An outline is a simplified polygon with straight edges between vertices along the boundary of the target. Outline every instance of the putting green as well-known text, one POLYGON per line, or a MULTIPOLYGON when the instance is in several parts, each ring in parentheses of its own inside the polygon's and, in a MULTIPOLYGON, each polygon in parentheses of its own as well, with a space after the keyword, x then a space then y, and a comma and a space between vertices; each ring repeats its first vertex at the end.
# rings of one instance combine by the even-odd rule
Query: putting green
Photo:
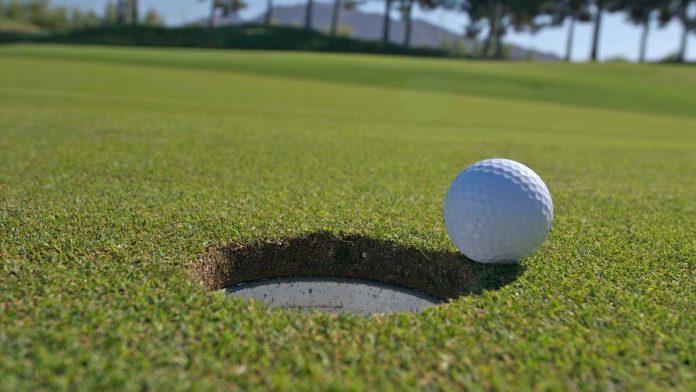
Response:
POLYGON ((611 64, 585 65, 494 63, 388 57, 259 52, 106 48, 67 46, 11 45, 0 47, 0 350, 0 374, 5 389, 192 389, 274 387, 280 389, 411 389, 426 388, 594 390, 696 389, 696 69, 688 66, 611 64), (227 299, 205 288, 191 271, 191 263, 210 246, 306 236, 316 232, 358 236, 435 256, 453 253, 440 216, 446 189, 460 169, 487 157, 505 157, 525 163, 544 179, 554 198, 555 222, 545 245, 511 276, 494 267, 466 266, 477 274, 456 300, 415 314, 363 317, 275 310, 257 303, 227 299))

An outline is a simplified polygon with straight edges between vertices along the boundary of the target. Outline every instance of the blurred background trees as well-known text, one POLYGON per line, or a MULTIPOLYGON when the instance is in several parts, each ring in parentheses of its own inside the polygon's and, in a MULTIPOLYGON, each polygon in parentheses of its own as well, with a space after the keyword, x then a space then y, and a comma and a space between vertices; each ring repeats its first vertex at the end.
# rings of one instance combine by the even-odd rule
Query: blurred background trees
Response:
POLYGON ((564 24, 568 21, 568 30, 567 34, 564 60, 567 62, 571 60, 571 56, 573 48, 575 27, 577 22, 589 22, 591 18, 590 8, 591 4, 590 0, 559 0, 546 2, 543 7, 543 13, 549 16, 548 26, 560 26, 564 24))
MULTIPOLYGON (((461 37, 469 38, 473 49, 469 53, 485 58, 503 58, 505 54, 505 37, 511 32, 527 31, 533 33, 549 27, 567 26, 565 41, 565 60, 570 61, 574 42, 578 38, 575 33, 577 23, 591 23, 590 47, 589 60, 596 61, 599 56, 603 16, 608 13, 623 13, 627 21, 641 28, 640 38, 636 45, 639 62, 645 61, 650 33, 656 28, 661 28, 671 22, 679 23, 680 29, 674 61, 685 61, 689 34, 696 31, 696 0, 324 0, 331 4, 328 34, 336 37, 340 25, 341 11, 369 3, 382 5, 381 40, 383 45, 391 44, 392 19, 397 16, 403 23, 403 40, 398 43, 405 47, 411 47, 413 16, 414 9, 427 10, 441 9, 465 15, 467 20, 461 37)), ((102 13, 52 5, 51 0, 0 0, 0 20, 18 21, 37 29, 56 30, 112 25, 138 25, 163 26, 166 21, 154 10, 142 10, 139 0, 110 0, 102 13)), ((210 3, 209 27, 216 27, 218 19, 237 14, 248 6, 245 0, 197 0, 210 3)), ((304 6, 304 29, 313 29, 313 14, 316 0, 296 0, 304 6)), ((254 0, 264 3, 265 10, 257 22, 269 26, 273 24, 274 0, 254 0)))
POLYGON ((696 4, 696 0, 672 0, 665 8, 661 18, 662 22, 665 23, 673 19, 678 21, 682 27, 682 32, 678 52, 675 59, 680 62, 684 62, 685 58, 688 36, 689 32, 696 31, 696 17, 692 13, 690 16, 689 12, 694 6, 696 4))
MULTIPOLYGON (((210 28, 215 27, 216 23, 218 17, 226 17, 230 15, 237 14, 241 10, 247 7, 247 3, 243 0, 211 0, 211 9, 208 24, 210 28)), ((126 2, 129 0, 121 0, 126 2)), ((272 3, 270 3, 270 4, 272 8, 272 3)), ((272 9, 268 10, 272 12, 272 9)))
POLYGON ((628 19, 635 24, 641 26, 642 30, 639 46, 639 62, 644 62, 646 57, 648 37, 650 30, 652 18, 660 12, 664 13, 668 10, 669 2, 658 0, 623 0, 621 7, 626 11, 628 19))
POLYGON ((47 30, 56 30, 118 24, 122 25, 127 24, 135 25, 139 24, 164 26, 164 19, 153 9, 149 9, 143 18, 140 17, 138 0, 124 0, 108 1, 103 13, 99 14, 90 10, 86 11, 78 8, 71 8, 55 6, 48 0, 0 0, 0 16, 5 19, 22 22, 47 30))

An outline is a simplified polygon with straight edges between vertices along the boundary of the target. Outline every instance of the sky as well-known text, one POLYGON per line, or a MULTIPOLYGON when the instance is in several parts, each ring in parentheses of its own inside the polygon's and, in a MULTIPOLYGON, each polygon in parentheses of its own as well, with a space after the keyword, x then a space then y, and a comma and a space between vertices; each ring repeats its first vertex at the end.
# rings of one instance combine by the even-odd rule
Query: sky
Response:
MULTIPOLYGON (((638 56, 638 48, 641 29, 627 22, 624 14, 608 14, 603 20, 599 50, 601 59, 609 59, 622 58, 635 61, 638 56)), ((153 9, 164 17, 168 25, 174 26, 206 17, 209 13, 211 0, 140 0, 142 10, 153 9)), ((506 41, 528 48, 554 53, 559 56, 564 55, 568 25, 556 28, 547 28, 536 34, 522 33, 511 33, 506 36, 506 41)), ((654 23, 648 42, 648 60, 658 60, 677 51, 681 27, 674 21, 660 30, 654 23)), ((426 11, 416 10, 414 17, 434 23, 457 33, 461 33, 468 19, 461 13, 442 10, 426 11)), ((589 55, 591 36, 591 23, 578 23, 576 27, 572 60, 577 61, 585 61, 589 55)), ((102 12, 108 0, 53 0, 54 4, 87 9, 102 12)), ((250 6, 239 14, 243 18, 251 19, 265 10, 266 0, 246 0, 250 6)), ((687 51, 687 58, 692 61, 696 61, 696 33, 689 36, 687 51)), ((384 6, 380 0, 363 5, 361 9, 366 12, 381 13, 384 6)), ((273 0, 276 5, 304 4, 305 0, 273 0)), ((392 17, 398 17, 396 11, 392 17)))

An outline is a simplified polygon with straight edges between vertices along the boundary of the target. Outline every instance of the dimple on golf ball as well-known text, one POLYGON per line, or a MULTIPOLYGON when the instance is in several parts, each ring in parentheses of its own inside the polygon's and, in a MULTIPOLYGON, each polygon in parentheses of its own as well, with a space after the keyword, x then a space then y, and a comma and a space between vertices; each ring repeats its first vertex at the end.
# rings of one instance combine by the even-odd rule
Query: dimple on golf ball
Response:
POLYGON ((450 238, 459 251, 472 260, 483 263, 514 263, 529 256, 541 247, 551 227, 553 216, 553 206, 550 192, 540 177, 527 166, 512 160, 495 158, 480 161, 468 167, 455 178, 447 192, 444 209, 445 225, 450 238))

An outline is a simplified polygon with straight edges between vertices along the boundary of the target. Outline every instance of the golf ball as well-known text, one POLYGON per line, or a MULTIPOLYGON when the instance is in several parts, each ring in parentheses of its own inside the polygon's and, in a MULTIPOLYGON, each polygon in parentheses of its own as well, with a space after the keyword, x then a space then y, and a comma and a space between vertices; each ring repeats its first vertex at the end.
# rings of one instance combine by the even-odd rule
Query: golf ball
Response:
POLYGON ((470 166, 460 173, 451 184, 446 196, 444 211, 445 225, 450 238, 459 251, 472 260, 483 263, 514 263, 529 256, 541 246, 551 227, 553 216, 553 206, 550 192, 540 177, 527 166, 513 160, 493 158, 481 161, 470 166))

